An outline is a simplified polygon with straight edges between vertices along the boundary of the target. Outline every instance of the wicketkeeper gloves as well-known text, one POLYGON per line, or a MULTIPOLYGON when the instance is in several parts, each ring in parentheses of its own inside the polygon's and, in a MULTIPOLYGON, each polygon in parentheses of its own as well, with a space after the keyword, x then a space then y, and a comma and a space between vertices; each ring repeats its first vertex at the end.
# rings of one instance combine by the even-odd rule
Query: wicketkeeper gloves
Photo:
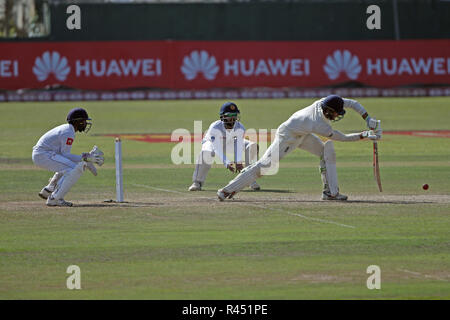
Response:
POLYGON ((96 146, 94 146, 92 150, 88 153, 82 153, 82 159, 87 162, 92 162, 100 166, 103 165, 104 161, 104 156, 103 158, 104 153, 96 146))

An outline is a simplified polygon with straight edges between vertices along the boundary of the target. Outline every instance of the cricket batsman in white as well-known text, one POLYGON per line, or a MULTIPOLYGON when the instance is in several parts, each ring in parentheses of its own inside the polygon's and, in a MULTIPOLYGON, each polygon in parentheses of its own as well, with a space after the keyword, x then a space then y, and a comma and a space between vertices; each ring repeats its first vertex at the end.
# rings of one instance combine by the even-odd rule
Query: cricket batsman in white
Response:
MULTIPOLYGON (((206 133, 202 141, 202 149, 198 156, 193 176, 193 182, 188 191, 200 191, 205 182, 207 174, 210 169, 215 156, 219 158, 227 169, 233 172, 240 172, 243 168, 242 154, 244 153, 244 160, 246 167, 257 160, 258 145, 254 142, 244 139, 245 132, 245 128, 240 121, 240 112, 236 104, 232 102, 227 102, 222 105, 219 113, 220 119, 212 123, 206 133), (227 157, 232 151, 234 155, 234 161, 230 161, 227 157)), ((248 184, 252 190, 260 190, 260 186, 253 180, 248 184)))
POLYGON ((296 112, 286 121, 279 126, 274 140, 263 156, 255 163, 244 169, 238 176, 217 192, 219 200, 231 199, 235 194, 264 174, 263 170, 278 164, 281 159, 297 148, 304 149, 320 158, 320 171, 323 184, 322 200, 347 200, 347 196, 339 192, 336 165, 336 156, 333 141, 357 141, 367 138, 374 140, 381 139, 382 131, 377 120, 369 116, 363 106, 355 100, 342 98, 336 95, 331 95, 314 102, 309 106, 296 112), (366 122, 369 130, 358 133, 346 134, 332 128, 330 123, 342 119, 347 108, 352 109, 361 115, 366 122), (317 135, 330 139, 324 143, 317 135))
POLYGON ((104 163, 103 152, 99 150, 96 145, 89 153, 83 153, 80 155, 72 154, 71 150, 75 137, 77 131, 86 133, 91 129, 92 124, 86 111, 82 108, 74 108, 68 113, 67 120, 67 124, 60 125, 44 134, 33 148, 32 157, 33 162, 40 167, 56 173, 50 178, 49 183, 39 193, 40 198, 47 199, 46 206, 58 206, 69 207, 73 204, 64 200, 64 197, 81 176, 87 167, 96 177, 97 173, 94 163, 100 166, 104 163))

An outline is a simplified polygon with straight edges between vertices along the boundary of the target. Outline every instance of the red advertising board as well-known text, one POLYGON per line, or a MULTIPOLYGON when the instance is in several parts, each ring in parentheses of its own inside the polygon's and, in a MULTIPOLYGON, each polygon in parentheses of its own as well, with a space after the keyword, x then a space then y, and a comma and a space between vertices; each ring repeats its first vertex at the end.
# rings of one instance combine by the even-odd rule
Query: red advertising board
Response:
POLYGON ((283 87, 300 88, 326 87, 350 82, 357 82, 367 86, 382 88, 401 86, 436 84, 441 85, 450 85, 450 40, 413 40, 403 41, 269 42, 251 41, 247 42, 231 41, 116 41, 90 42, 0 42, 0 88, 11 90, 26 88, 41 88, 56 84, 70 88, 96 90, 113 90, 133 88, 185 89, 283 87))

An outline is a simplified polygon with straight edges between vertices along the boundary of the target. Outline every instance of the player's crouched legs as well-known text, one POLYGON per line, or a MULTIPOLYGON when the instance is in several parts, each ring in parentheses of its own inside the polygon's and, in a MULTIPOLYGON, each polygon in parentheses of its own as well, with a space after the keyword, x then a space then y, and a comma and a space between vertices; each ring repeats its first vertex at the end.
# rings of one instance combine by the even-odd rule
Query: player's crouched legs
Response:
POLYGON ((64 173, 65 172, 56 172, 49 180, 49 181, 48 185, 44 186, 41 190, 38 195, 43 199, 47 199, 52 193, 55 189, 58 181, 63 177, 64 173))
POLYGON ((38 194, 38 196, 46 200, 55 189, 58 181, 62 178, 65 172, 76 166, 76 164, 68 159, 64 158, 61 156, 50 153, 37 153, 33 152, 32 156, 32 160, 34 164, 43 169, 55 172, 55 173, 49 180, 48 184, 44 186, 38 194))
POLYGON ((207 150, 202 150, 199 155, 196 162, 192 180, 193 180, 193 184, 189 187, 189 191, 201 191, 205 181, 212 164, 214 156, 214 152, 207 150))
POLYGON ((63 176, 59 181, 55 190, 48 198, 46 202, 47 206, 72 206, 73 204, 64 200, 64 197, 72 187, 78 180, 86 169, 86 162, 82 161, 76 165, 76 167, 66 172, 63 176))

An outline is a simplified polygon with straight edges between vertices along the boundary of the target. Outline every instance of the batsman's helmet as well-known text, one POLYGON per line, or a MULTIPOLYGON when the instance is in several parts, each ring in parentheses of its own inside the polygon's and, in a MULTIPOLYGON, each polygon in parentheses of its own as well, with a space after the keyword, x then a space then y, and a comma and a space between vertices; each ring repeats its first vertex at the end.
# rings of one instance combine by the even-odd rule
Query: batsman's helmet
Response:
POLYGON ((67 121, 68 123, 73 125, 77 130, 81 132, 83 131, 86 133, 91 129, 92 123, 87 121, 93 119, 89 118, 88 114, 86 110, 82 108, 75 108, 71 110, 70 110, 67 116, 67 121))
POLYGON ((321 105, 324 115, 329 119, 333 121, 338 121, 342 119, 344 117, 345 113, 344 106, 344 102, 342 98, 340 96, 336 95, 329 95, 322 101, 321 105), (335 112, 339 115, 336 117, 334 117, 334 112, 335 112))
POLYGON ((219 113, 221 121, 222 120, 223 121, 226 128, 233 128, 236 121, 239 121, 240 117, 240 112, 236 104, 232 102, 227 102, 222 105, 219 113))

